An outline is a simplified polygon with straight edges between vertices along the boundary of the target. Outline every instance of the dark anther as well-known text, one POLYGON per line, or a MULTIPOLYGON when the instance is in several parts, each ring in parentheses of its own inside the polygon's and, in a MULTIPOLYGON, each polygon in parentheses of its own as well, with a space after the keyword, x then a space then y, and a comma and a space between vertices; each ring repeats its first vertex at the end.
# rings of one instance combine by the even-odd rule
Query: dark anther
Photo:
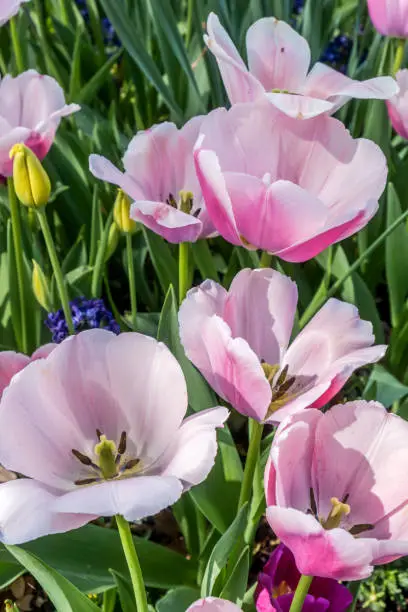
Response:
POLYGON ((80 452, 74 449, 71 450, 72 454, 84 465, 88 466, 92 466, 93 464, 92 460, 88 457, 80 452))
POLYGON ((89 479, 84 479, 75 481, 74 484, 79 486, 91 484, 96 482, 99 480, 96 478, 87 478, 89 479))
POLYGON ((276 399, 281 397, 291 388, 294 383, 296 379, 296 377, 292 376, 284 381, 279 387, 278 386, 274 395, 274 399, 276 399))
POLYGON ((346 494, 345 494, 341 501, 343 502, 341 503, 345 503, 343 504, 347 503, 347 502, 349 498, 349 493, 348 493, 346 494))
POLYGON ((349 531, 350 534, 354 536, 358 535, 361 533, 374 529, 374 525, 370 524, 357 524, 352 527, 349 531))
POLYGON ((310 505, 311 511, 314 516, 317 516, 317 507, 314 494, 313 488, 310 488, 309 491, 310 501, 310 505))
POLYGON ((198 217, 201 211, 201 209, 199 208, 193 213, 191 214, 196 218, 198 217))
POLYGON ((278 387, 283 384, 286 379, 286 378, 288 371, 288 365, 286 365, 280 374, 276 383, 277 388, 278 387))
POLYGON ((101 430, 97 429, 96 430, 96 434, 98 439, 100 440, 102 435, 102 434, 101 430))
POLYGON ((140 460, 141 459, 132 459, 125 464, 122 469, 125 470, 129 470, 135 467, 139 464, 140 460))
POLYGON ((118 452, 119 455, 123 455, 124 454, 126 450, 127 440, 127 436, 125 431, 124 430, 121 434, 120 440, 117 452, 118 452))
POLYGON ((166 201, 167 204, 175 208, 177 208, 177 203, 172 193, 169 193, 169 195, 166 201))

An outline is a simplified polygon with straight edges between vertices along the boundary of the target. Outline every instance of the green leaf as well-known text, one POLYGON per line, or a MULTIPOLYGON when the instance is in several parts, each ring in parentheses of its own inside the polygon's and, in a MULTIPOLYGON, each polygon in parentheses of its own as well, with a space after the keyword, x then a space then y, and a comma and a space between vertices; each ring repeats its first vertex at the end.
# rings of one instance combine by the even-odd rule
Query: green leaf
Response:
POLYGON ((219 282, 218 272, 210 249, 207 240, 198 240, 197 242, 192 244, 192 251, 195 262, 200 272, 203 279, 211 279, 217 282, 219 282))
POLYGON ((250 550, 247 545, 242 552, 238 560, 221 592, 220 597, 237 603, 239 605, 241 605, 245 594, 248 581, 248 577, 250 560, 250 550))
POLYGON ((180 612, 186 610, 194 602, 200 598, 200 593, 197 589, 193 589, 188 587, 181 587, 169 591, 164 597, 159 600, 156 606, 157 612, 180 612))
POLYGON ((221 572, 226 565, 230 555, 245 530, 247 522, 248 507, 246 503, 240 510, 233 522, 214 547, 207 565, 201 587, 201 596, 206 597, 211 595, 216 581, 221 572))
POLYGON ((77 103, 86 104, 93 100, 99 90, 107 80, 111 78, 111 69, 118 61, 123 51, 120 49, 114 53, 94 75, 87 83, 86 85, 81 87, 79 90, 74 92, 73 97, 77 103))
MULTIPOLYGON (((406 272, 406 266, 408 259, 408 242, 407 229, 405 224, 401 224, 386 240, 385 247, 385 253, 386 275, 387 279, 391 313, 391 321, 393 326, 396 326, 408 293, 408 278, 406 272)), ((392 183, 389 183, 387 193, 387 226, 389 226, 403 213, 398 196, 392 183)))
POLYGON ((114 578, 117 588, 122 612, 137 612, 134 594, 130 581, 125 578, 121 573, 111 570, 111 573, 114 578))
POLYGON ((408 395, 408 387, 396 379, 393 375, 380 365, 376 364, 373 368, 364 390, 364 398, 369 399, 374 399, 382 404, 387 408, 391 407, 393 403, 402 399, 408 395))
POLYGON ((6 546, 7 550, 16 558, 18 562, 26 568, 42 586, 50 599, 53 603, 58 611, 71 612, 97 612, 99 609, 92 601, 65 578, 52 568, 46 564, 39 558, 23 549, 15 546, 6 546))
POLYGON ((167 293, 170 285, 173 285, 178 292, 178 269, 177 264, 168 245, 164 241, 161 237, 142 226, 142 229, 152 262, 160 282, 163 292, 167 293))
MULTIPOLYGON (((116 585, 110 569, 127 576, 128 571, 117 531, 92 525, 79 529, 65 534, 53 535, 25 544, 21 549, 35 555, 60 573, 82 591, 91 592, 101 592, 116 585)), ((197 567, 195 563, 186 559, 181 555, 169 549, 142 538, 134 537, 146 586, 164 589, 172 588, 183 585, 195 586, 197 567)), ((4 546, 0 546, 0 561, 20 567, 15 558, 8 552, 4 546)))

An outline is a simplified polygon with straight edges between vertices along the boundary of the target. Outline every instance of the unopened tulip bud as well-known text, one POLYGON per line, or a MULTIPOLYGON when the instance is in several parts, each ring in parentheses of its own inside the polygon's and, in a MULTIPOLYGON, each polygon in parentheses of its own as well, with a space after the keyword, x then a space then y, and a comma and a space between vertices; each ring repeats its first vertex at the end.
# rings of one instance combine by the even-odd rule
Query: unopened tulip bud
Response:
POLYGON ((40 208, 46 205, 50 197, 51 191, 51 185, 50 180, 40 161, 36 156, 29 148, 22 144, 15 144, 10 151, 10 159, 13 159, 13 173, 14 185, 17 197, 23 205, 35 208, 40 208))
POLYGON ((120 189, 119 189, 117 197, 115 201, 113 213, 114 220, 116 224, 120 231, 126 234, 133 233, 136 229, 136 222, 130 218, 130 210, 131 202, 129 197, 120 189))
POLYGON ((105 262, 109 260, 115 252, 118 245, 120 233, 119 229, 116 223, 112 223, 109 231, 106 251, 105 256, 105 262))
POLYGON ((51 304, 50 292, 48 282, 45 276, 43 271, 39 265, 35 260, 32 260, 33 265, 32 282, 32 286, 33 292, 39 304, 48 312, 52 311, 51 304))

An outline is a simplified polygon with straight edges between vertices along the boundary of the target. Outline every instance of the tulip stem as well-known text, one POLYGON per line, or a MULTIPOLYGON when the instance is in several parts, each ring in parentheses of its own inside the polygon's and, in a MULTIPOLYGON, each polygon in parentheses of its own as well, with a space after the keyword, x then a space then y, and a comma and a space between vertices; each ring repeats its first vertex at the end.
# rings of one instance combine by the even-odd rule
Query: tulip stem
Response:
POLYGON ((17 281, 20 305, 21 332, 20 341, 20 349, 23 353, 28 354, 27 326, 25 293, 23 252, 20 214, 19 207, 14 187, 13 177, 9 177, 7 180, 10 211, 14 251, 16 265, 17 281))
POLYGON ((16 63, 17 73, 19 74, 24 71, 24 60, 18 31, 17 26, 17 18, 13 17, 10 21, 10 32, 13 51, 16 63))
POLYGON ((180 243, 179 246, 179 303, 181 304, 185 297, 189 287, 189 243, 180 243))
POLYGON ((311 584, 313 579, 313 576, 302 575, 297 586, 290 608, 290 612, 301 612, 303 608, 303 604, 308 593, 311 584))
POLYGON ((267 251, 263 251, 260 260, 260 267, 263 268, 269 268, 271 267, 272 259, 272 254, 268 253, 267 251))
POLYGON ((252 489, 255 470, 259 456, 260 446, 264 426, 263 424, 251 419, 249 422, 250 430, 250 436, 248 452, 245 464, 244 474, 243 477, 238 505, 238 510, 246 503, 250 500, 252 489))
POLYGON ((37 215, 41 228, 52 267, 59 295, 62 307, 69 332, 71 335, 75 333, 66 285, 59 262, 51 232, 46 215, 45 210, 41 209, 36 209, 37 215))
POLYGON ((404 57, 405 45, 405 39, 398 39, 396 49, 393 67, 393 74, 395 75, 400 69, 402 65, 404 57))
POLYGON ((129 524, 125 518, 120 515, 116 515, 116 520, 119 533, 125 557, 127 562, 135 597, 137 612, 148 612, 148 606, 146 593, 142 573, 133 538, 131 532, 129 524))
POLYGON ((126 241, 127 261, 129 281, 130 298, 131 308, 131 314, 133 330, 136 331, 137 321, 137 301, 136 286, 134 266, 132 243, 132 235, 130 232, 126 234, 126 241))

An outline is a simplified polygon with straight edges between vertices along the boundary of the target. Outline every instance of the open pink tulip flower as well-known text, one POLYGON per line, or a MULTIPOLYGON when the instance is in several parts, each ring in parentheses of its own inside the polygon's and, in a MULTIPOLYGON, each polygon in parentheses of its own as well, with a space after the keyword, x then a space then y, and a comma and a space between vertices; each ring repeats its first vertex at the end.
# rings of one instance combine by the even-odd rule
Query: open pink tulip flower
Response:
POLYGON ((82 332, 63 341, 45 358, 33 362, 18 374, 4 392, 0 405, 0 464, 27 477, 0 484, 0 540, 7 543, 21 543, 43 535, 72 530, 99 516, 123 515, 127 520, 137 520, 156 513, 176 501, 185 490, 205 479, 212 467, 217 450, 216 428, 222 426, 228 415, 225 407, 204 411, 183 420, 187 407, 186 383, 180 366, 165 345, 149 337, 134 333, 125 333, 118 336, 106 330, 96 329, 82 332))
POLYGON ((368 8, 370 17, 376 29, 383 35, 401 38, 408 38, 408 0, 367 0, 368 8))
MULTIPOLYGON (((401 136, 406 139, 408 139, 408 69, 404 69, 397 72, 396 78, 400 88, 399 93, 387 102, 388 113, 394 130, 401 136)), ((408 9, 408 2, 407 4, 407 11, 408 9)))
POLYGON ((55 79, 49 76, 39 74, 34 70, 29 70, 15 77, 7 75, 0 81, 0 174, 4 177, 11 176, 13 162, 9 158, 9 152, 14 144, 23 143, 28 147, 41 159, 45 157, 52 144, 61 119, 81 109, 77 104, 66 105, 63 91, 55 79))
POLYGON ((366 139, 353 139, 342 123, 325 115, 303 122, 287 117, 266 101, 251 104, 236 104, 230 110, 218 109, 209 114, 203 122, 195 153, 197 171, 208 213, 217 231, 230 243, 252 249, 263 249, 287 261, 300 262, 310 259, 332 244, 342 240, 363 228, 378 210, 378 200, 385 187, 387 174, 386 158, 376 144, 366 139))
POLYGON ((235 604, 229 601, 222 599, 211 597, 207 597, 207 598, 199 600, 191 605, 186 612, 242 612, 242 609, 235 604))
POLYGON ((171 243, 194 242, 213 233, 214 229, 205 210, 200 187, 195 173, 193 151, 202 122, 203 117, 195 117, 186 123, 180 130, 172 123, 166 122, 137 133, 130 143, 123 159, 124 173, 104 157, 92 154, 89 159, 90 170, 95 177, 117 185, 134 200, 130 214, 131 218, 142 223, 147 227, 171 243))
MULTIPOLYGON (((397 93, 398 89, 396 82, 390 77, 379 77, 360 82, 353 80, 320 62, 316 63, 308 74, 311 58, 310 49, 307 41, 288 24, 273 17, 259 19, 247 30, 246 43, 249 69, 245 64, 231 39, 221 24, 216 14, 210 13, 207 23, 207 34, 204 38, 207 45, 216 58, 227 93, 231 104, 243 102, 252 102, 260 98, 264 98, 289 116, 301 119, 307 119, 323 113, 333 113, 352 98, 361 98, 388 99, 397 93)), ((408 4, 405 2, 395 0, 397 4, 408 4)))
POLYGON ((33 361, 47 357, 55 347, 56 345, 52 343, 44 345, 35 351, 30 357, 24 354, 11 351, 4 351, 0 352, 0 399, 4 390, 10 383, 14 375, 18 373, 33 361))
POLYGON ((372 346, 374 341, 371 323, 360 320, 356 307, 336 299, 329 300, 288 347, 291 335, 297 304, 297 287, 289 278, 272 269, 244 270, 234 278, 229 291, 209 280, 189 291, 179 310, 180 337, 187 356, 203 375, 214 390, 239 412, 260 422, 277 423, 289 415, 311 406, 320 407, 337 394, 355 369, 380 359, 385 354, 386 346, 372 346))
POLYGON ((0 5, 0 26, 4 25, 7 22, 19 12, 20 6, 26 2, 31 0, 1 0, 0 5))
POLYGON ((303 574, 345 580, 363 579, 370 575, 374 565, 387 563, 408 554, 408 482, 406 478, 406 467, 408 459, 408 422, 386 410, 382 405, 376 402, 355 401, 333 407, 325 413, 315 410, 308 410, 293 416, 282 424, 275 435, 265 472, 266 514, 268 522, 277 536, 293 553, 298 570, 303 574))

